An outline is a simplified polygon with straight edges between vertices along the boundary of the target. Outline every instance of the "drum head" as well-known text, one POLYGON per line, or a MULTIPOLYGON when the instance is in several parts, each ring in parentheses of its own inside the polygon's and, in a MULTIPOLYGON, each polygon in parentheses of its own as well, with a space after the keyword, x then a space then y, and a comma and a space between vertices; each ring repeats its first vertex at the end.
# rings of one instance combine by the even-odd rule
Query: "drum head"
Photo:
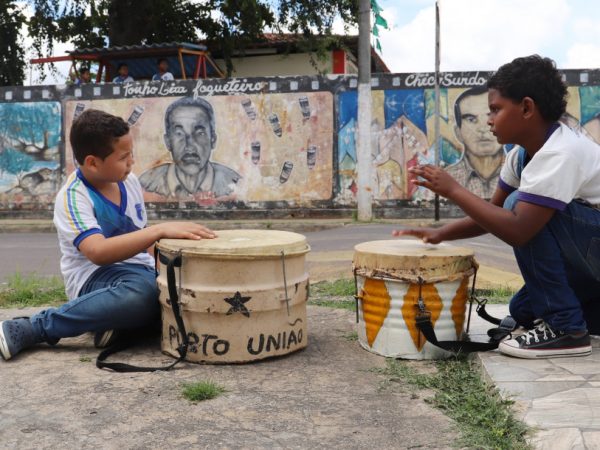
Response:
POLYGON ((397 279, 409 281, 418 281, 420 277, 425 281, 434 281, 455 279, 471 273, 477 267, 472 250, 468 248, 458 247, 443 243, 436 245, 426 244, 420 241, 414 240, 395 239, 365 242, 355 246, 353 266, 357 274, 369 277, 397 279))
POLYGON ((216 232, 218 237, 214 239, 191 240, 183 239, 163 239, 157 243, 158 250, 169 252, 175 252, 180 251, 184 254, 191 255, 202 255, 208 257, 280 257, 282 252, 287 256, 305 254, 310 250, 305 237, 300 234, 291 232, 274 230, 224 230, 216 232))

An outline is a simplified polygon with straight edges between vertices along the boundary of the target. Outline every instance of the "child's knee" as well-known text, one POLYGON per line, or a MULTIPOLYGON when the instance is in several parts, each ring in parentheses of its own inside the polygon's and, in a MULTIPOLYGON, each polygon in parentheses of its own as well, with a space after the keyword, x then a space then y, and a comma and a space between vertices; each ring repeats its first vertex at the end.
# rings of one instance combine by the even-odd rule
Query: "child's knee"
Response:
POLYGON ((159 306, 158 299, 159 292, 155 281, 140 277, 134 281, 130 281, 125 285, 123 302, 127 309, 134 309, 138 311, 158 310, 159 306))

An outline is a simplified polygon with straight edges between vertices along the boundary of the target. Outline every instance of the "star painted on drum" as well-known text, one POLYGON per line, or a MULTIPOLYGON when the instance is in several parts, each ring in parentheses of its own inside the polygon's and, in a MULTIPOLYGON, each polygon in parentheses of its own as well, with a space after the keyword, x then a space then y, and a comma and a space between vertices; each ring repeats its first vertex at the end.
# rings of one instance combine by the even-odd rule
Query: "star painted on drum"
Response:
POLYGON ((224 299, 227 303, 231 305, 231 307, 225 315, 230 315, 236 312, 241 312, 245 317, 250 317, 250 313, 244 304, 244 303, 248 302, 251 298, 250 296, 246 297, 242 297, 239 291, 234 294, 233 297, 224 299))

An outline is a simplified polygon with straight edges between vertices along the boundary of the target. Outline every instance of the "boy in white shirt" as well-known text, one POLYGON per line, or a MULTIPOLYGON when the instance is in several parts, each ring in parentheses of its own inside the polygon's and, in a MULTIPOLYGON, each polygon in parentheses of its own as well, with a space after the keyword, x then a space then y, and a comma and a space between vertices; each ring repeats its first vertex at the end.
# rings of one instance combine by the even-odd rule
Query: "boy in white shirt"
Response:
POLYGON ((120 118, 98 110, 90 109, 83 112, 73 123, 70 135, 71 145, 79 167, 69 178, 56 197, 54 219, 62 254, 61 266, 69 302, 58 308, 49 308, 29 318, 21 318, 0 322, 0 353, 5 360, 10 359, 22 350, 42 342, 54 344, 64 337, 78 336, 86 332, 96 332, 96 346, 105 346, 110 339, 113 330, 133 329, 152 325, 159 317, 158 293, 153 259, 149 252, 156 241, 162 238, 204 239, 216 237, 215 233, 200 224, 175 222, 146 226, 146 215, 141 188, 137 177, 131 172, 133 163, 133 143, 127 123, 120 118))
POLYGON ((595 334, 600 332, 600 190, 600 146, 558 121, 565 112, 567 90, 552 60, 534 55, 515 60, 502 66, 488 81, 489 126, 500 144, 518 144, 507 157, 501 172, 498 187, 489 203, 462 187, 442 169, 429 165, 415 167, 412 172, 423 178, 417 183, 451 200, 462 208, 469 217, 437 229, 415 229, 395 231, 395 235, 412 235, 431 243, 477 236, 489 231, 513 247, 525 284, 510 302, 510 312, 518 324, 530 330, 526 334, 500 342, 499 349, 502 353, 521 358, 535 358, 581 356, 591 354, 589 331, 595 334))

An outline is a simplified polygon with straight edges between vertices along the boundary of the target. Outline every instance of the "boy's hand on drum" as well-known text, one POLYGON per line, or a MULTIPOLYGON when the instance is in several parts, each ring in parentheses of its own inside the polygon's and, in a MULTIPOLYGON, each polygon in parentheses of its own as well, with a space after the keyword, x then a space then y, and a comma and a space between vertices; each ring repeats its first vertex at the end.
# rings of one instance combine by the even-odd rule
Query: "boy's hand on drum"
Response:
POLYGON ((415 184, 426 188, 446 198, 451 198, 452 194, 457 188, 461 188, 460 184, 442 168, 433 165, 428 164, 424 165, 418 165, 407 170, 421 178, 414 180, 415 184))
POLYGON ((217 237, 217 233, 202 225, 191 222, 166 222, 155 226, 159 228, 160 239, 164 238, 183 239, 191 239, 195 240, 206 239, 212 239, 217 237))
POLYGON ((437 244, 443 241, 441 235, 440 230, 436 228, 411 228, 413 229, 393 230, 392 235, 397 237, 402 236, 412 236, 416 237, 420 239, 425 243, 433 244, 437 244))

